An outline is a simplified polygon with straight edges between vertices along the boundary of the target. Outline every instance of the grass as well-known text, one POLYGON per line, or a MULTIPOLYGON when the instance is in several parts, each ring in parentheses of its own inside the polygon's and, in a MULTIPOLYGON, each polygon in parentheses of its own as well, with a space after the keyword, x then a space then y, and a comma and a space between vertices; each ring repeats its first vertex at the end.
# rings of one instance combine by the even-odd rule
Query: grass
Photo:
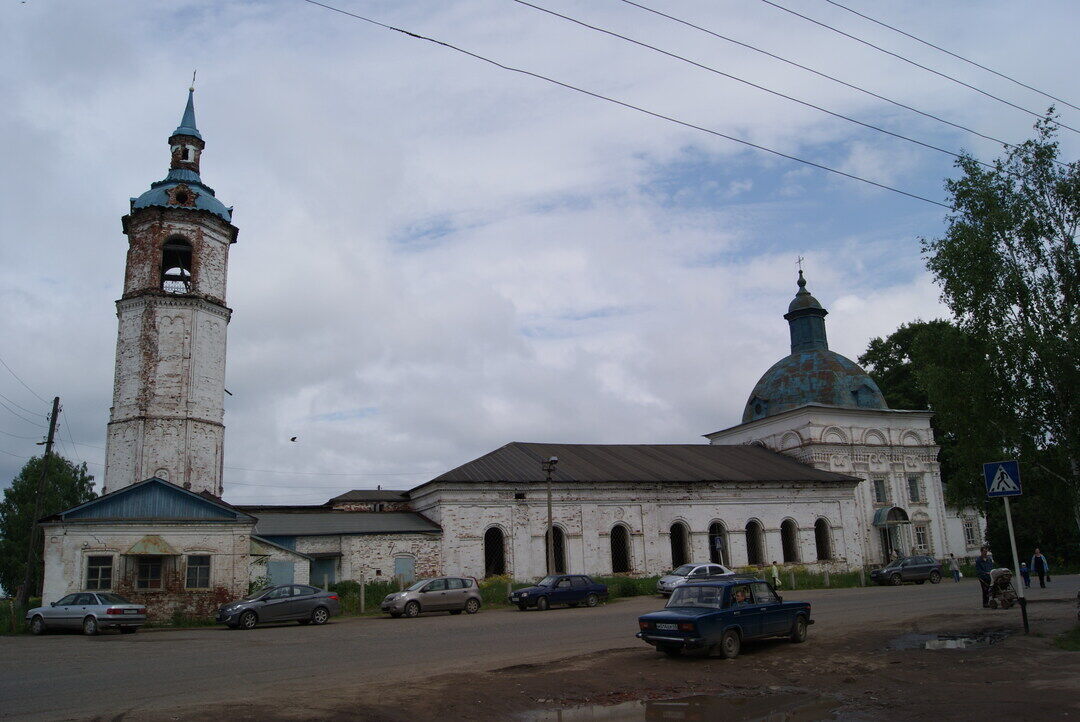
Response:
MULTIPOLYGON (((24 618, 24 610, 15 607, 14 600, 6 600, 0 603, 0 635, 22 634, 29 633, 29 627, 24 618)), ((41 598, 30 598, 27 609, 31 609, 41 605, 41 598)))
POLYGON ((1059 635, 1054 639, 1054 643, 1058 648, 1069 651, 1080 651, 1080 625, 1076 625, 1072 630, 1059 635))

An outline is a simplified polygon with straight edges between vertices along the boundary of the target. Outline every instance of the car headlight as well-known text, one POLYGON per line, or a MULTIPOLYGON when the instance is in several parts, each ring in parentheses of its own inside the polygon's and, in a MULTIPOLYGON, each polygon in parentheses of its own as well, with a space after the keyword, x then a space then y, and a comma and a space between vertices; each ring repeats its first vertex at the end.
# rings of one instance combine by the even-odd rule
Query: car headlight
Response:
POLYGON ((519 595, 523 598, 527 597, 528 595, 528 593, 527 592, 523 592, 519 595))

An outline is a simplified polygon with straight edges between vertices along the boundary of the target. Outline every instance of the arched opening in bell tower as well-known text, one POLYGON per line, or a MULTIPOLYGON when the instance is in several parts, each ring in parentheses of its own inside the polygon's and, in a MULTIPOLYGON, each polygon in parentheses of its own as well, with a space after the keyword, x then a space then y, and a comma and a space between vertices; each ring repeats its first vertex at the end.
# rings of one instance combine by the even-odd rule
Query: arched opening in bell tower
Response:
POLYGON ((192 249, 191 245, 187 240, 178 237, 169 239, 164 245, 162 254, 161 275, 162 280, 161 289, 167 293, 176 293, 181 294, 190 292, 191 288, 192 249))

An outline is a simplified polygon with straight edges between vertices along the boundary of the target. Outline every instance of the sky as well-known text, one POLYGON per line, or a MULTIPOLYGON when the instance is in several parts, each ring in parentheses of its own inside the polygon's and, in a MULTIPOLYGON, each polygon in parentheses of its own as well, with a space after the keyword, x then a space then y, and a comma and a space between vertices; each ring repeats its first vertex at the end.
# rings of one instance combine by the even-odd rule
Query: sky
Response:
MULTIPOLYGON (((0 485, 6 486, 29 457, 40 452, 50 398, 63 400, 57 451, 102 479, 126 241, 119 222, 130 202, 168 171, 167 137, 179 122, 194 68, 196 115, 205 140, 201 177, 233 211, 240 236, 230 255, 224 499, 234 503, 312 504, 354 488, 410 488, 511 441, 586 443, 699 443, 701 435, 737 424, 754 382, 790 349, 784 313, 794 291, 799 255, 812 292, 827 306, 830 347, 851 358, 907 321, 948 316, 920 254, 920 240, 943 233, 947 210, 569 90, 301 1, 27 2, 0 6, 0 243, 0 441, 0 485)), ((955 158, 785 100, 692 65, 509 0, 334 0, 337 6, 626 103, 942 202, 955 158)), ((652 7, 1001 140, 1018 143, 1032 136, 1032 116, 755 0, 641 0, 652 7)), ((850 2, 849 6, 1080 106, 1075 35, 1080 8, 1072 1, 850 2)), ((536 0, 540 5, 887 130, 988 161, 1001 155, 1001 145, 888 104, 618 0, 536 0)), ((1054 102, 820 0, 777 1, 1037 113, 1054 102)), ((1076 159, 1080 134, 1063 130, 1063 156, 1076 159)), ((1080 128, 1080 111, 1060 106, 1062 121, 1080 128)))

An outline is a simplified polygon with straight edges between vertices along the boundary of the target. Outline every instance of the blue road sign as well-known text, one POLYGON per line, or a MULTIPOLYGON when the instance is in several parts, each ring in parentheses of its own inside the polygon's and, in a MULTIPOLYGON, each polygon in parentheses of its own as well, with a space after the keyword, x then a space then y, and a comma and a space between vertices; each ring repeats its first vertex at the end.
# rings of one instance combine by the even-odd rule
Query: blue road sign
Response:
POLYGON ((1022 492, 1018 461, 1002 461, 1000 462, 985 463, 983 467, 985 483, 988 497, 997 497, 1020 496, 1022 492))

